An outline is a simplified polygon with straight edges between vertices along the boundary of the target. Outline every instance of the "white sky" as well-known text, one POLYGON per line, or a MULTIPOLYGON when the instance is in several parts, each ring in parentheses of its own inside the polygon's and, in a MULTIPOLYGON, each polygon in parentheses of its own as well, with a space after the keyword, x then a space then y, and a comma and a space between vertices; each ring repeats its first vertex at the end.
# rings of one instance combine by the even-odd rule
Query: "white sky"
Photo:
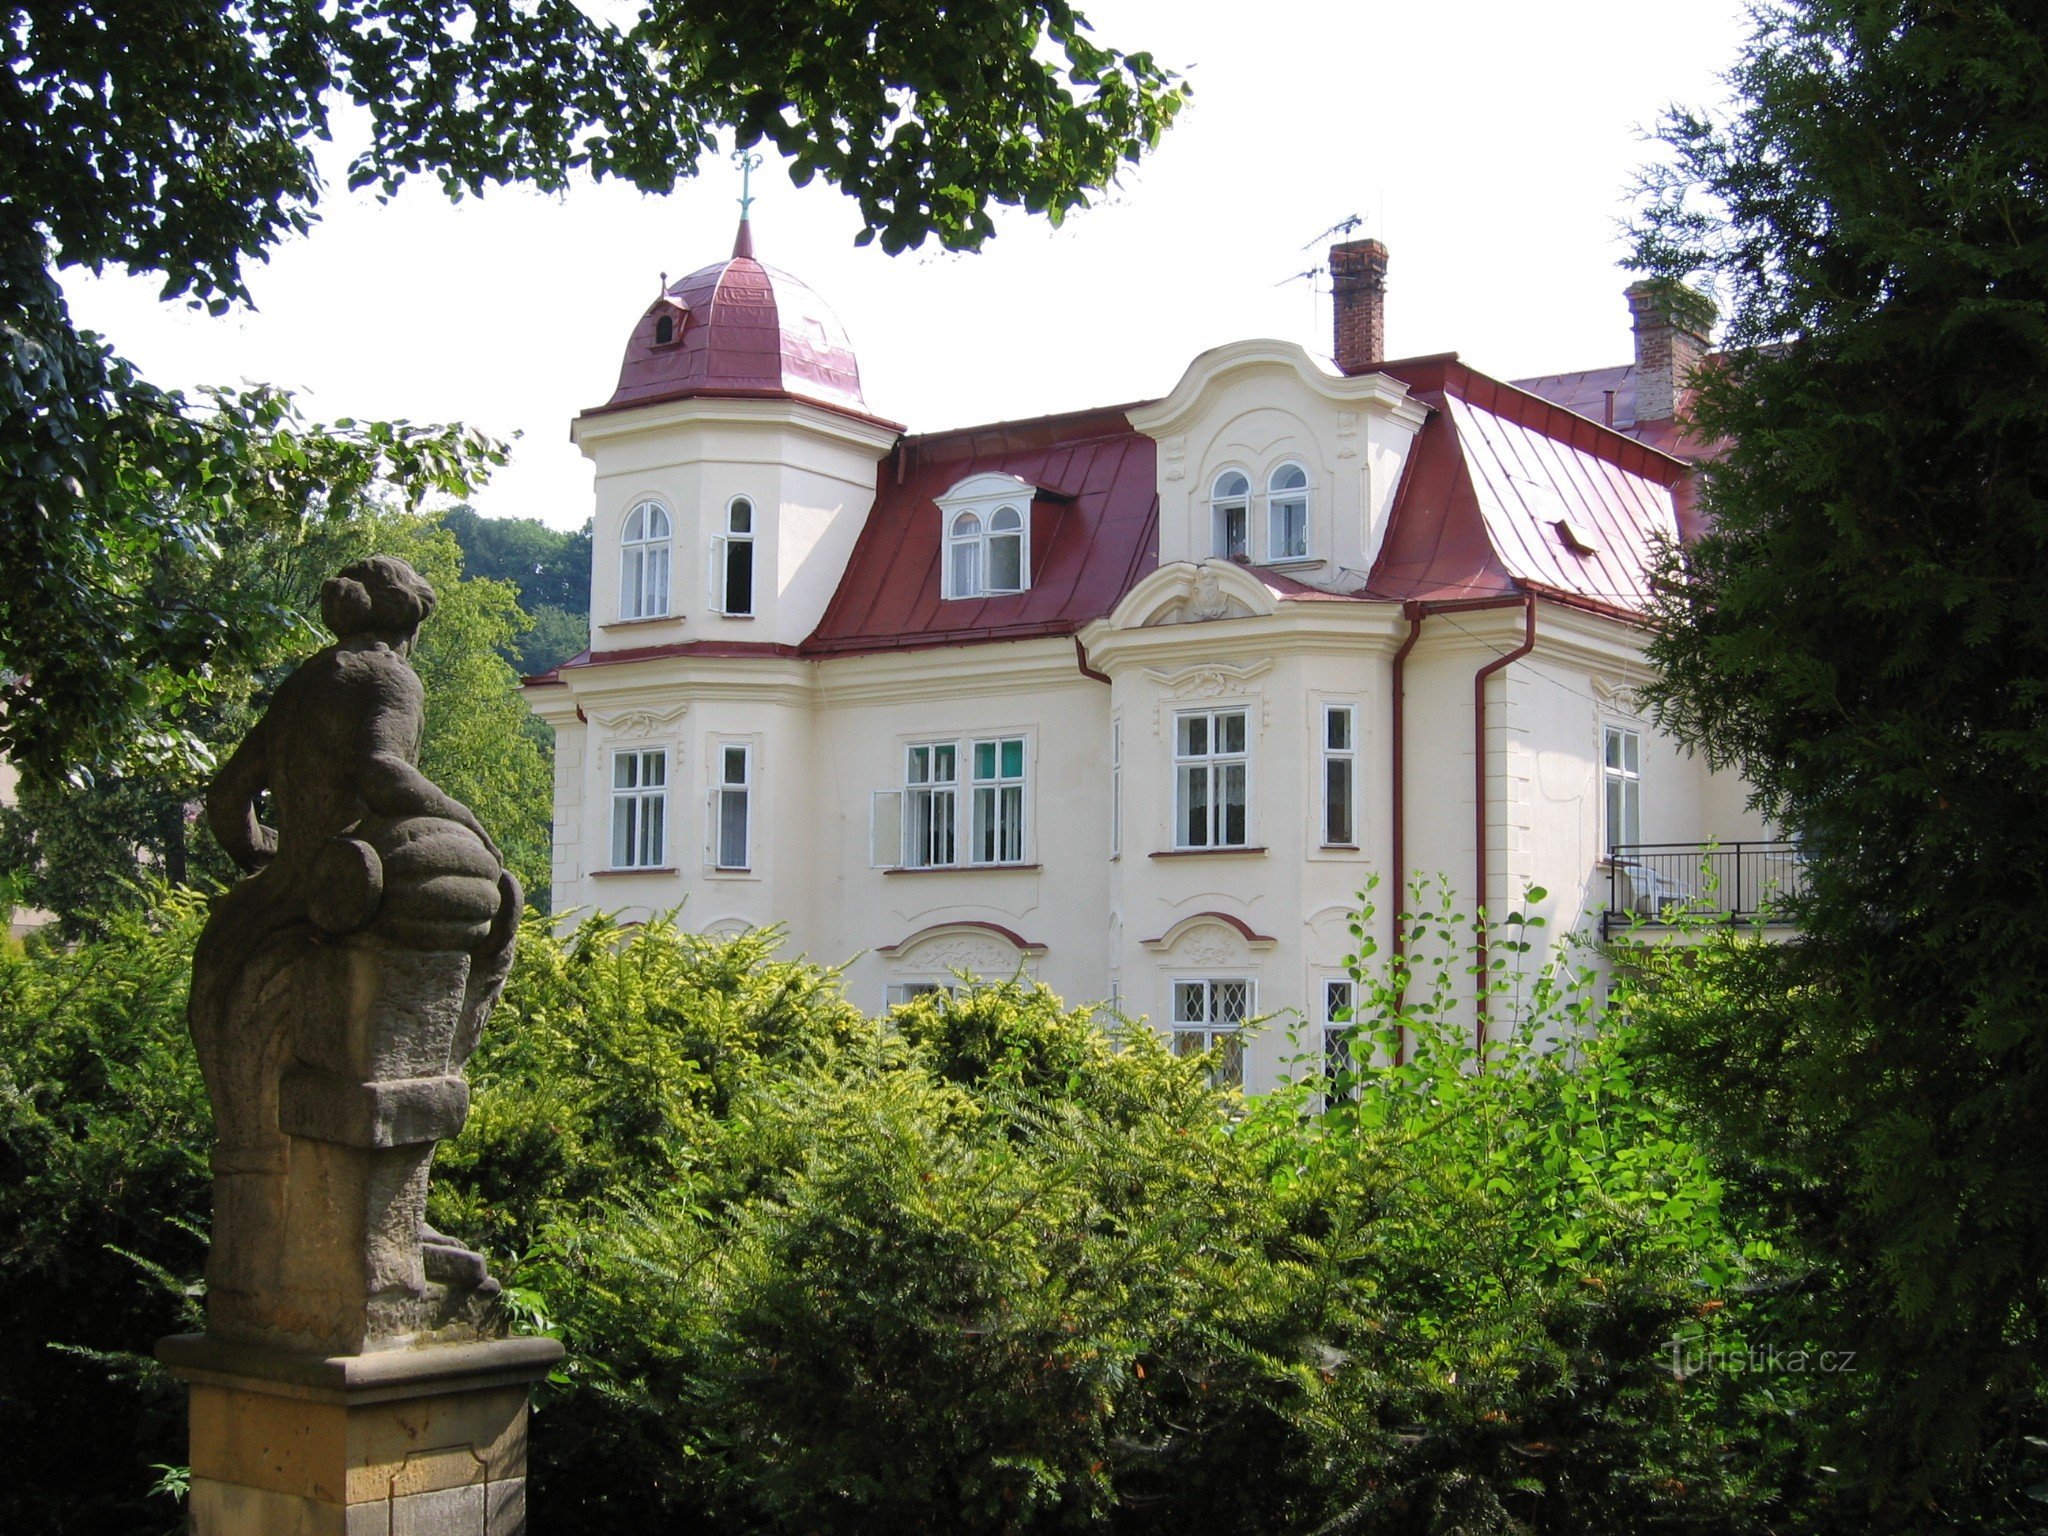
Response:
MULTIPOLYGON (((1163 395, 1199 351, 1229 340, 1271 335, 1329 351, 1328 300, 1287 277, 1323 261, 1313 236, 1354 212, 1391 248, 1387 339, 1392 356, 1450 350, 1504 378, 1621 362, 1630 356, 1621 231, 1634 171, 1652 152, 1641 136, 1669 103, 1715 105, 1745 28, 1743 0, 1504 0, 1379 3, 1083 0, 1101 41, 1153 54, 1191 79, 1196 95, 1154 156, 1061 230, 1009 213, 980 255, 886 254, 854 247, 855 205, 820 182, 798 191, 773 163, 755 176, 756 254, 806 279, 847 323, 871 410, 921 431, 1163 395)), ((452 206, 424 182, 389 204, 335 190, 312 236, 289 243, 249 274, 258 309, 216 319, 157 301, 155 281, 72 274, 66 284, 78 323, 99 330, 162 385, 259 380, 302 389, 310 415, 459 420, 515 441, 513 461, 475 501, 481 511, 576 526, 588 515, 592 478, 566 434, 572 415, 610 396, 624 342, 666 270, 672 278, 727 256, 737 215, 737 172, 708 160, 704 175, 665 200, 586 185, 557 200, 515 189, 452 206)))

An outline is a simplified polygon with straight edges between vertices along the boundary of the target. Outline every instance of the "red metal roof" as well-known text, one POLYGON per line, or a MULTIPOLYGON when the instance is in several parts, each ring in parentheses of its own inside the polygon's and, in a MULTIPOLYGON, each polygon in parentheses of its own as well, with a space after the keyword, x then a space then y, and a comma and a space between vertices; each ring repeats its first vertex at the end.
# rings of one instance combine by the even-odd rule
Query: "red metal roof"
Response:
POLYGON ((1537 395, 1478 373, 1449 356, 1382 365, 1434 410, 1409 455, 1386 537, 1366 589, 1373 595, 1404 600, 1459 600, 1537 591, 1611 611, 1644 613, 1652 600, 1648 580, 1661 543, 1679 537, 1673 489, 1688 473, 1684 463, 1537 395))
POLYGON ((704 267, 670 285, 640 318, 627 345, 616 390, 600 411, 697 396, 797 398, 867 416, 855 355, 838 318, 819 296, 798 278, 754 259, 750 226, 743 219, 731 259, 704 267), (670 322, 672 339, 664 344, 657 339, 662 321, 670 322))
POLYGON ((879 467, 877 498, 833 599, 802 651, 816 656, 1071 634, 1091 620, 1105 615, 1158 561, 1156 445, 1131 427, 1121 409, 1105 409, 906 438, 879 467), (1030 536, 1031 585, 1023 593, 959 600, 940 598, 941 516, 936 499, 971 474, 1003 472, 1039 487, 1030 536))

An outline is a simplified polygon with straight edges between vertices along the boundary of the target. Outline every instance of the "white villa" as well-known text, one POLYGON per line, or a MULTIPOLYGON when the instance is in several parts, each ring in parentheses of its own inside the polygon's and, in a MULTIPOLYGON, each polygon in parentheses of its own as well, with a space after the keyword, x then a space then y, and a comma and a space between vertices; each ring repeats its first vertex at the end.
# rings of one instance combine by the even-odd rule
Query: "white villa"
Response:
MULTIPOLYGON (((1649 563, 1688 520, 1686 445, 1672 424, 1680 378, 1702 347, 1635 290, 1636 362, 1599 372, 1503 383, 1450 356, 1380 358, 1386 251, 1376 240, 1337 246, 1335 371, 1290 343, 1251 339, 1202 354, 1160 400, 920 435, 868 412, 853 351, 832 312, 797 279, 755 260, 744 222, 732 257, 673 283, 633 329, 614 397, 577 418, 573 435, 596 469, 592 649, 526 686, 557 738, 554 909, 603 908, 633 919, 674 908, 705 932, 782 923, 793 951, 844 962, 856 1000, 875 1009, 955 978, 1029 973, 1074 1002, 1106 1000, 1197 1047, 1232 1041, 1246 1016, 1294 1012, 1309 1030, 1349 1004, 1347 925, 1368 874, 1382 875, 1380 933, 1402 877, 1438 873, 1497 912, 1535 883, 1554 932, 1610 904, 1652 908, 1684 875, 1658 873, 1656 844, 1696 870, 1701 846, 1767 839, 1740 782, 1683 755, 1638 712, 1649 563)), ((1225 1056, 1252 1091, 1275 1082, 1291 1049, 1278 1029, 1225 1056)))

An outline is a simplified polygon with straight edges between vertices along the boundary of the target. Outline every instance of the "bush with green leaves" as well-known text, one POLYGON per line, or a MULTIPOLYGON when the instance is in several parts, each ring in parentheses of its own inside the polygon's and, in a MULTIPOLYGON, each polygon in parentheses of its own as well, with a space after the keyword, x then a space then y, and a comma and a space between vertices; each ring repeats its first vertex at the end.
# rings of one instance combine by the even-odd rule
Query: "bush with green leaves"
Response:
MULTIPOLYGON (((833 971, 776 957, 774 933, 711 940, 671 923, 528 925, 505 997, 474 1060, 470 1125, 441 1151, 431 1216, 490 1249, 520 1325, 559 1332, 571 1353, 536 1414, 534 1513, 550 1530, 1133 1532, 1168 1525, 1193 1532, 1765 1532, 1796 1497, 1806 1441, 1738 1378, 1675 1379, 1668 1346, 1686 1330, 1742 1338, 1745 1287, 1770 1276, 1769 1245, 1731 1233, 1722 1188, 1636 1078, 1627 1021, 1600 1017, 1586 975, 1546 968, 1518 915, 1493 934, 1495 1013, 1510 1037, 1477 1067, 1458 1010, 1468 933, 1441 902, 1393 969, 1361 944, 1354 1065, 1247 1104, 1143 1025, 1099 1018, 1021 980, 924 998, 877 1021, 851 1006, 833 971)), ((155 1529, 174 1515, 148 1488, 179 1454, 175 1391, 134 1356, 189 1319, 205 1214, 206 1108, 184 1039, 181 1009, 199 902, 175 895, 71 952, 40 945, 1 961, 0 1080, 0 1301, 16 1319, 0 1409, 0 1524, 72 1533, 155 1529), (64 1470, 87 1429, 135 1448, 73 1484, 64 1470)))

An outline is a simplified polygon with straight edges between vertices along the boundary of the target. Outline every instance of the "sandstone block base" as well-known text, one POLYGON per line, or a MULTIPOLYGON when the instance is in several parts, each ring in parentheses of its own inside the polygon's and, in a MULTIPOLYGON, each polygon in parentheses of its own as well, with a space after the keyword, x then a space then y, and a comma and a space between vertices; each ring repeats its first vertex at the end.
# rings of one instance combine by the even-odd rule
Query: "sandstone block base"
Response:
POLYGON ((194 1536, 523 1536, 529 1387, 559 1361, 563 1350, 554 1340, 522 1338, 325 1357, 217 1340, 205 1335, 180 1335, 159 1342, 158 1357, 190 1385, 191 1451, 190 1529, 194 1536))

